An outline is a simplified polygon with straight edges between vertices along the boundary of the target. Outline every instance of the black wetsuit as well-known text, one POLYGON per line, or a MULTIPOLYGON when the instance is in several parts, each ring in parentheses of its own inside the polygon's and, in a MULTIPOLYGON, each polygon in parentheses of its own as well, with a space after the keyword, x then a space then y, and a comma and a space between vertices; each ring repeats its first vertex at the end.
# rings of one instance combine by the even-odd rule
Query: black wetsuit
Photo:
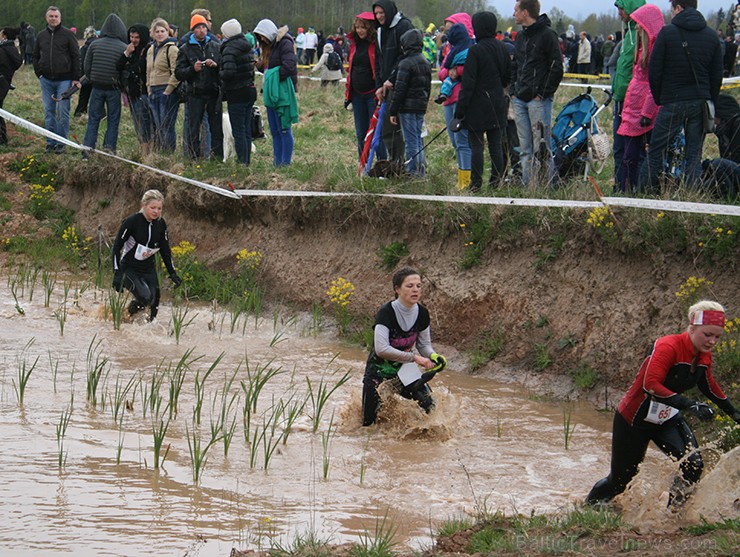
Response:
POLYGON ((151 306, 151 318, 156 317, 160 298, 160 292, 154 254, 158 250, 170 276, 176 275, 167 233, 167 225, 162 217, 149 222, 140 211, 124 220, 118 232, 113 247, 113 266, 115 274, 114 287, 118 284, 118 289, 124 287, 132 292, 141 307, 151 306))
MULTIPOLYGON (((412 351, 416 345, 422 356, 429 357, 433 352, 429 330, 430 324, 429 310, 419 304, 415 306, 419 311, 413 324, 405 331, 400 324, 393 306, 393 302, 389 302, 381 307, 376 316, 374 328, 381 324, 389 330, 388 338, 391 348, 403 352, 404 360, 387 360, 378 355, 373 348, 368 358, 363 383, 363 426, 372 425, 376 419, 381 400, 376 388, 384 381, 396 378, 398 370, 404 361, 413 363, 414 357, 412 351)), ((400 394, 406 398, 413 399, 427 412, 432 411, 434 404, 429 386, 425 383, 419 387, 412 389, 400 388, 400 394)), ((403 311, 416 311, 412 308, 403 311)))

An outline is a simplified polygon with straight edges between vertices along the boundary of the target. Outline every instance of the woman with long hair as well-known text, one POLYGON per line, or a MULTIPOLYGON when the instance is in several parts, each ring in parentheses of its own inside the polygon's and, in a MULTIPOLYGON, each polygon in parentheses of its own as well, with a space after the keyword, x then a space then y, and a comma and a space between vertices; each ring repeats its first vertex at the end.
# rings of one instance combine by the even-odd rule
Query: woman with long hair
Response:
POLYGON ((152 42, 146 54, 147 84, 150 104, 152 111, 156 130, 155 145, 160 151, 173 152, 176 146, 176 139, 175 126, 179 104, 177 96, 173 94, 179 83, 175 76, 175 72, 178 49, 175 39, 170 37, 170 29, 168 24, 163 18, 157 18, 152 21, 150 29, 152 42))

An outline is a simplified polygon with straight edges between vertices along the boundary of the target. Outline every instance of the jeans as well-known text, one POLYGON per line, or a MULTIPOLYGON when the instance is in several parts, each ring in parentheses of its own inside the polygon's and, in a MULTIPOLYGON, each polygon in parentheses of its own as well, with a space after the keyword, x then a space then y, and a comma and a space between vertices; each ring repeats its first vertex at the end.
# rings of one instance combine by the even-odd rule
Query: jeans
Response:
POLYGON ((155 143, 158 150, 166 152, 174 152, 176 145, 176 139, 175 126, 179 104, 176 95, 172 94, 168 95, 163 95, 167 85, 151 86, 151 93, 149 97, 155 128, 155 143))
POLYGON ((624 141, 624 136, 619 135, 617 131, 621 125, 622 117, 621 115, 624 103, 623 101, 615 101, 613 109, 613 147, 614 167, 615 189, 620 189, 620 184, 621 168, 624 157, 624 150, 625 146, 624 141))
POLYGON ((409 173, 418 175, 423 177, 425 175, 426 163, 425 153, 423 149, 423 141, 421 134, 424 122, 424 113, 408 113, 399 113, 398 117, 404 140, 406 151, 406 169, 409 173))
POLYGON ((274 166, 286 166, 291 164, 294 145, 294 140, 291 125, 286 129, 283 128, 280 116, 276 109, 271 107, 267 107, 268 123, 272 139, 273 149, 273 162, 274 166))
MULTIPOLYGON (((58 102, 54 101, 51 97, 61 98, 63 93, 69 89, 71 85, 71 80, 51 80, 41 76, 40 81, 45 117, 45 129, 66 139, 69 132, 69 116, 71 103, 69 99, 62 100, 58 102)), ((57 146, 62 144, 52 139, 47 138, 47 148, 57 146)))
POLYGON ((503 152, 502 137, 503 131, 499 128, 495 128, 490 130, 480 131, 476 131, 470 130, 468 135, 472 154, 471 160, 472 166, 470 188, 473 191, 478 191, 482 184, 484 168, 484 145, 485 139, 487 136, 489 153, 492 162, 491 173, 489 184, 493 187, 497 187, 505 169, 503 152))
POLYGON ((227 102, 227 108, 232 129, 232 133, 234 140, 234 145, 238 161, 246 165, 250 163, 252 137, 252 115, 253 103, 241 103, 227 102))
MULTIPOLYGON (((200 156, 206 157, 210 156, 212 140, 208 118, 208 112, 204 111, 200 129, 201 139, 200 156)), ((183 150, 184 156, 189 157, 188 149, 190 133, 190 112, 189 105, 186 101, 183 106, 184 113, 183 124, 183 150)))
POLYGON ((643 165, 640 173, 639 182, 641 188, 653 193, 658 191, 658 179, 663 167, 665 152, 670 142, 683 126, 685 135, 684 168, 684 183, 691 187, 698 187, 701 176, 701 168, 700 161, 705 135, 703 129, 703 108, 704 100, 688 100, 662 105, 658 113, 648 149, 647 164, 643 165))
MULTIPOLYGON (((358 147, 358 156, 361 157, 364 146, 365 138, 368 129, 377 104, 374 93, 362 94, 353 92, 352 97, 352 108, 358 147)), ((387 159, 387 154, 384 143, 380 141, 376 149, 375 155, 378 160, 387 159)))
MULTIPOLYGON (((458 168, 461 170, 471 170, 471 150, 469 142, 469 133, 467 129, 462 128, 457 132, 450 132, 448 126, 448 133, 452 145, 456 152, 458 168)), ((450 121, 454 118, 454 114, 458 103, 451 103, 453 104, 443 106, 446 125, 449 125, 450 121)))
POLYGON ((191 95, 188 99, 187 103, 189 111, 189 132, 187 145, 189 159, 194 160, 201 156, 200 144, 201 140, 201 124, 204 114, 208 113, 208 120, 211 137, 210 157, 220 160, 223 159, 222 103, 220 95, 205 97, 191 95))
POLYGON ((547 181, 548 186, 554 184, 555 170, 551 142, 551 116, 553 99, 550 98, 525 102, 515 97, 513 98, 515 118, 520 146, 520 152, 522 167, 522 179, 525 186, 529 185, 532 176, 537 175, 539 162, 535 153, 540 153, 540 149, 544 146, 544 155, 546 159, 547 181))
POLYGON ((154 130, 153 117, 148 98, 146 94, 134 99, 129 98, 129 103, 133 122, 136 133, 140 143, 145 144, 150 142, 154 135, 154 130))
POLYGON ((103 148, 115 152, 117 145, 118 133, 121 111, 121 98, 120 91, 113 89, 103 89, 93 86, 88 111, 88 121, 83 144, 95 149, 100 123, 107 110, 107 127, 103 143, 103 148))

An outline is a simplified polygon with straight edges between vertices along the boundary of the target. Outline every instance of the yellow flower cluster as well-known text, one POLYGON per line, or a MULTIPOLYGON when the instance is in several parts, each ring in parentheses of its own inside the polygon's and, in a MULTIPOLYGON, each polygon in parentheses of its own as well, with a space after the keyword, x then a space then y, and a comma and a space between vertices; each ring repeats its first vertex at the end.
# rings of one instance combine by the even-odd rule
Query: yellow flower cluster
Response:
POLYGON ((341 277, 340 277, 332 281, 330 289, 326 293, 330 298, 331 302, 341 308, 344 308, 348 306, 351 298, 355 291, 355 286, 349 281, 341 277))
POLYGON ((694 298, 699 291, 706 287, 712 286, 714 283, 701 277, 690 276, 679 288, 679 289, 675 294, 678 299, 682 301, 686 301, 694 299, 694 298))
POLYGON ((587 223, 596 228, 613 228, 614 226, 613 216, 610 207, 595 207, 589 214, 587 221, 587 223))
POLYGON ((655 215, 655 219, 658 221, 662 220, 665 216, 665 213, 661 211, 655 215))
POLYGON ((740 336, 740 317, 736 317, 735 319, 727 319, 724 328, 725 337, 714 347, 717 354, 720 354, 724 352, 737 350, 738 345, 736 337, 740 336))
POLYGON ((179 258, 184 257, 191 254, 195 251, 195 246, 187 241, 181 241, 178 245, 171 248, 172 254, 174 258, 179 258))
POLYGON ((62 234, 62 238, 67 246, 71 251, 78 252, 80 251, 79 237, 76 228, 72 225, 71 225, 65 229, 62 234))
POLYGON ((53 187, 49 185, 45 186, 38 184, 34 184, 29 187, 31 191, 29 196, 29 200, 34 203, 37 204, 43 203, 49 201, 53 195, 55 191, 53 187))
POLYGON ((236 256, 237 262, 243 265, 250 270, 254 271, 258 269, 261 263, 263 256, 262 252, 258 250, 250 251, 248 252, 246 248, 239 251, 236 256))
POLYGON ((729 236, 733 236, 733 232, 730 228, 726 230, 721 227, 716 227, 714 231, 716 236, 719 238, 725 234, 729 236))

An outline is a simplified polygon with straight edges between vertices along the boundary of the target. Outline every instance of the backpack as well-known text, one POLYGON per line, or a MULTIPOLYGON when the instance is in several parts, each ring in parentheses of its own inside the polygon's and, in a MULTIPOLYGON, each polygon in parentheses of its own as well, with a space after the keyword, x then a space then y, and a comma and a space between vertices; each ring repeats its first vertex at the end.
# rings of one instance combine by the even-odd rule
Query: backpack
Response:
POLYGON ((331 71, 336 71, 342 69, 342 64, 341 59, 338 53, 333 51, 328 54, 326 65, 327 69, 331 71))

